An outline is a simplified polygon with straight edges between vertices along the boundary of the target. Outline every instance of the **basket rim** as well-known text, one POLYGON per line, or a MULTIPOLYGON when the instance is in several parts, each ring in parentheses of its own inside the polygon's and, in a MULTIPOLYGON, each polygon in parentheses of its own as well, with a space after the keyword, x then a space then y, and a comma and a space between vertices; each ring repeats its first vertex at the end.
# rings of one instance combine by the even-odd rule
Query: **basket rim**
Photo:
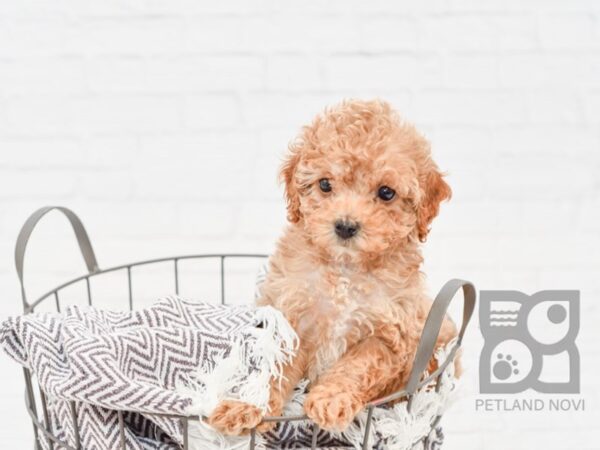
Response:
MULTIPOLYGON (((37 306, 50 297, 57 294, 61 290, 76 283, 96 276, 121 270, 130 271, 133 267, 170 262, 177 264, 181 260, 204 259, 220 259, 222 263, 226 258, 245 258, 268 259, 271 255, 260 253, 194 253, 181 255, 162 257, 140 260, 130 263, 120 264, 103 269, 99 268, 91 272, 72 278, 41 295, 26 308, 25 314, 32 313, 37 306)), ((409 392, 405 388, 383 397, 371 401, 366 404, 363 410, 383 405, 397 400, 403 397, 409 397, 408 401, 410 402, 409 392)), ((416 386, 417 390, 429 384, 446 370, 446 364, 439 366, 436 370, 424 377, 416 386)), ((263 421, 267 422, 294 421, 307 420, 307 415, 296 415, 294 416, 264 416, 263 421)), ((200 420, 200 415, 180 415, 152 413, 153 416, 169 418, 187 418, 193 420, 200 420)), ((456 341, 448 353, 447 360, 454 361, 457 352, 461 346, 461 341, 456 341)))
POLYGON ((75 277, 49 290, 37 298, 25 308, 24 314, 32 312, 41 302, 59 291, 80 281, 104 274, 121 270, 128 270, 134 267, 169 262, 177 263, 182 260, 199 259, 208 259, 213 258, 223 260, 227 258, 269 258, 269 254, 255 253, 198 253, 194 254, 187 254, 174 256, 160 257, 137 261, 130 263, 121 264, 102 269, 98 268, 93 271, 75 277))

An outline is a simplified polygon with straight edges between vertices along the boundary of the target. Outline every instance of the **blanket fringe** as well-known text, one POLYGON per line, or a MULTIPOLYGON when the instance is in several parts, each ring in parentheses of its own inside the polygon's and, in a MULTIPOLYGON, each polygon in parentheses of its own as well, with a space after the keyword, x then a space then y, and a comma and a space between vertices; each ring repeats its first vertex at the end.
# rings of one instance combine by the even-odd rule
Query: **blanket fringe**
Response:
MULTIPOLYGON (((255 323, 262 323, 262 328, 254 327, 243 334, 244 338, 235 340, 231 352, 226 356, 222 354, 212 371, 199 370, 193 383, 185 388, 195 390, 194 403, 190 408, 190 414, 209 415, 213 408, 223 399, 234 399, 249 403, 261 408, 267 413, 269 383, 272 377, 281 379, 283 365, 292 359, 298 344, 298 338, 281 313, 268 306, 257 311, 255 323), (247 367, 257 368, 248 377, 247 367), (252 345, 247 345, 247 336, 252 336, 252 345)), ((457 380, 454 375, 454 367, 451 363, 441 376, 439 389, 434 389, 435 383, 421 389, 414 397, 412 410, 408 411, 406 402, 400 402, 389 408, 374 408, 369 442, 378 443, 388 450, 402 450, 417 449, 422 438, 430 433, 432 421, 451 404, 457 389, 457 380)), ((250 438, 246 436, 224 436, 205 423, 201 421, 197 423, 190 423, 190 450, 235 450, 248 448, 250 438)), ((362 411, 347 429, 341 432, 330 431, 329 435, 346 442, 355 449, 361 449, 366 427, 366 412, 362 411)), ((293 397, 284 408, 284 415, 303 415, 303 405, 309 381, 305 380, 296 387, 293 397)), ((435 358, 440 362, 445 360, 456 342, 452 341, 436 351, 435 358)), ((256 434, 256 449, 266 448, 263 436, 256 434)), ((304 424, 309 427, 309 420, 304 424)))
MULTIPOLYGON (((213 368, 201 367, 186 380, 177 390, 183 394, 189 395, 193 400, 187 411, 189 415, 209 416, 220 402, 227 399, 237 400, 261 408, 267 415, 271 379, 282 380, 283 368, 295 355, 299 342, 298 336, 280 311, 268 306, 254 309, 254 323, 231 338, 231 348, 229 352, 216 355, 213 368)), ((249 437, 240 437, 224 436, 202 421, 198 423, 190 423, 190 450, 234 450, 248 447, 249 437)))

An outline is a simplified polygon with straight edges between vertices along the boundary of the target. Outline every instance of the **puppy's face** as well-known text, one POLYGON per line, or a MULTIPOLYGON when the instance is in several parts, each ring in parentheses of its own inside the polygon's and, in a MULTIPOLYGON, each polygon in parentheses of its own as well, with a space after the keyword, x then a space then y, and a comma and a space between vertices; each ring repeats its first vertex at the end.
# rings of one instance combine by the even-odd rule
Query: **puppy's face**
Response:
POLYGON ((402 123, 384 102, 345 102, 327 111, 304 130, 301 136, 290 148, 290 155, 282 171, 282 177, 286 185, 289 219, 301 226, 312 243, 331 258, 354 262, 364 262, 398 249, 404 243, 411 239, 424 241, 430 222, 437 214, 440 202, 450 196, 450 190, 430 157, 429 146, 413 127, 402 123))

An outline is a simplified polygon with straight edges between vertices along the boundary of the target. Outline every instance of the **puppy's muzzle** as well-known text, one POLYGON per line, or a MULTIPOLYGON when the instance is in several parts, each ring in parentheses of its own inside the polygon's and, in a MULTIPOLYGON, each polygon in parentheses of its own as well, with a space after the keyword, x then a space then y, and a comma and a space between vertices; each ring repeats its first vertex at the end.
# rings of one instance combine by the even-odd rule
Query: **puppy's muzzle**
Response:
POLYGON ((336 235, 345 240, 349 239, 355 236, 358 232, 361 226, 356 222, 351 221, 347 220, 339 220, 335 222, 334 227, 336 235))

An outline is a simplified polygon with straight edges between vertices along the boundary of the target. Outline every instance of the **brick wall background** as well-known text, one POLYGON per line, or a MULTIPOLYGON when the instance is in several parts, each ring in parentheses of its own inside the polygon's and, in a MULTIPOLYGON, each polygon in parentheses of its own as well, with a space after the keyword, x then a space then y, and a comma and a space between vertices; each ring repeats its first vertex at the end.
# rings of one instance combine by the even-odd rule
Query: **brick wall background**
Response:
MULTIPOLYGON (((285 220, 281 189, 276 182, 276 171, 288 143, 301 126, 326 105, 347 97, 386 98, 430 138, 438 164, 447 171, 455 196, 436 221, 426 249, 426 270, 434 293, 447 278, 458 276, 473 280, 481 289, 516 289, 531 293, 544 289, 569 288, 582 290, 582 324, 578 342, 582 357, 582 396, 586 402, 586 413, 476 413, 478 351, 483 343, 475 321, 466 341, 464 395, 446 419, 447 449, 550 449, 599 448, 597 373, 600 369, 598 348, 600 233, 600 3, 593 0, 485 0, 281 2, 274 1, 108 0, 101 2, 82 1, 0 0, 0 317, 20 312, 19 291, 13 265, 13 247, 19 228, 30 212, 47 203, 72 207, 86 223, 102 267, 156 256, 215 251, 269 251, 285 220)), ((33 237, 26 266, 31 297, 84 270, 65 221, 53 214, 33 237)), ((31 430, 24 408, 21 369, 0 357, 0 433, 4 448, 30 448, 31 430)))

